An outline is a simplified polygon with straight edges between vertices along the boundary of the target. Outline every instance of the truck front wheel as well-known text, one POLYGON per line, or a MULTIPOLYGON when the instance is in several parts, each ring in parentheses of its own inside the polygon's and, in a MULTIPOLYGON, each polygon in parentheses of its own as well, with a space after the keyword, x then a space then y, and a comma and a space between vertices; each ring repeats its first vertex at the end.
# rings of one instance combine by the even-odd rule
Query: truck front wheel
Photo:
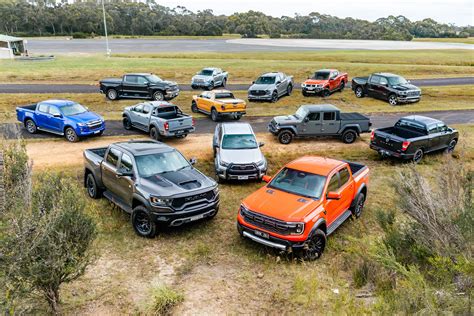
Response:
POLYGON ((278 140, 279 140, 281 144, 290 144, 293 138, 293 134, 291 131, 287 130, 282 130, 278 135, 278 140))
POLYGON ((164 99, 164 95, 162 91, 157 91, 155 92, 154 92, 152 96, 153 100, 158 101, 163 101, 164 99))
POLYGON ((395 94, 391 94, 390 96, 389 94, 388 100, 389 104, 393 106, 397 105, 398 103, 397 96, 395 94))
POLYGON ((353 130, 347 130, 343 132, 342 137, 343 142, 347 144, 351 144, 351 143, 355 142, 355 141, 357 137, 357 133, 353 130))
POLYGON ((155 237, 157 228, 156 229, 156 224, 151 218, 146 208, 142 206, 138 206, 133 209, 132 215, 131 217, 132 225, 135 231, 139 236, 147 238, 151 238, 155 237))
POLYGON ((312 235, 306 242, 303 249, 303 259, 305 260, 312 261, 320 258, 324 251, 326 243, 326 235, 321 229, 317 229, 312 235))
POLYGON ((118 94, 116 90, 114 89, 111 89, 107 90, 107 91, 106 95, 109 100, 117 100, 118 98, 118 94))
POLYGON ((65 131, 65 135, 66 139, 70 142, 78 142, 79 140, 79 138, 76 133, 74 129, 70 127, 67 127, 65 131))
POLYGON ((358 86, 355 90, 355 96, 358 98, 363 98, 364 96, 364 92, 362 88, 363 87, 358 86))

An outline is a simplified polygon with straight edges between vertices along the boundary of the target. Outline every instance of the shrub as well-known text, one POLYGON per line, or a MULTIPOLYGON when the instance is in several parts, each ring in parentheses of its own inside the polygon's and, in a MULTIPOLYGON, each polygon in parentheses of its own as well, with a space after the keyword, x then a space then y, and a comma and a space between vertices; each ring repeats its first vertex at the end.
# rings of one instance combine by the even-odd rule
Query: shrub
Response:
POLYGON ((151 315, 170 315, 173 307, 184 300, 183 295, 166 286, 160 286, 151 289, 150 298, 151 302, 147 306, 146 314, 151 315))

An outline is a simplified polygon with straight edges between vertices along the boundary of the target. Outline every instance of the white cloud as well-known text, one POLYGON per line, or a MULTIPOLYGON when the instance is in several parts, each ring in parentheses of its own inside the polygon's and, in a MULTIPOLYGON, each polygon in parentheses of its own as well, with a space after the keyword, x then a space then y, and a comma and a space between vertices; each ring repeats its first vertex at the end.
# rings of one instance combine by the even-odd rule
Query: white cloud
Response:
POLYGON ((184 6, 193 11, 207 9, 211 9, 218 14, 229 14, 251 10, 261 11, 272 16, 280 16, 284 15, 291 16, 296 13, 303 14, 307 14, 311 12, 318 12, 324 14, 328 14, 340 17, 351 17, 365 19, 372 21, 380 17, 385 17, 389 15, 403 15, 407 17, 411 20, 420 20, 426 18, 432 18, 439 22, 448 23, 452 23, 458 25, 474 25, 474 0, 453 0, 447 1, 431 0, 401 0, 397 1, 389 0, 361 0, 351 1, 303 0, 228 0, 224 1, 208 0, 157 0, 158 3, 165 6, 174 7, 179 5, 184 6))

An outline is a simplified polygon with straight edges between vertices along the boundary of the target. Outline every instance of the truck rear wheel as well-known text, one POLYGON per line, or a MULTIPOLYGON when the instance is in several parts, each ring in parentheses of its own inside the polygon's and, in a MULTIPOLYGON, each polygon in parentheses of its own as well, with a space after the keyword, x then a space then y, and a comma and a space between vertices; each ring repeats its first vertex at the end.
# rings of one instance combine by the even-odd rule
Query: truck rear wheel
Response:
POLYGON ((364 205, 365 201, 365 197, 364 193, 360 193, 357 197, 356 203, 352 209, 351 210, 352 214, 355 218, 359 218, 360 217, 363 210, 364 205))
POLYGON ((152 139, 159 141, 160 139, 159 133, 156 127, 151 127, 149 134, 152 139))
POLYGON ((27 119, 25 122, 25 127, 29 134, 35 134, 37 131, 37 127, 35 123, 32 119, 27 119))
POLYGON ((363 87, 358 86, 355 90, 354 93, 355 91, 355 96, 358 98, 363 98, 364 96, 364 92, 362 88, 363 87))
POLYGON ((118 98, 118 94, 116 90, 114 89, 109 89, 108 91, 107 89, 106 97, 110 100, 117 100, 118 98))
POLYGON ((290 144, 293 139, 293 134, 291 131, 287 130, 282 130, 278 135, 278 140, 279 140, 281 144, 290 144))
POLYGON ((343 132, 342 137, 343 142, 347 144, 351 144, 351 143, 355 142, 355 141, 357 137, 357 133, 353 130, 347 130, 343 132))
POLYGON ((214 107, 211 111, 211 117, 212 121, 217 122, 219 120, 219 116, 218 113, 214 107))
POLYGON ((422 149, 418 149, 414 154, 412 161, 416 164, 422 161, 424 154, 423 150, 422 149))
POLYGON ((146 208, 140 205, 134 208, 131 217, 132 225, 135 231, 139 236, 147 238, 151 238, 155 237, 157 229, 156 224, 151 218, 146 208))
POLYGON ((96 199, 100 198, 101 194, 101 192, 96 182, 95 178, 92 173, 88 173, 87 177, 86 178, 86 184, 87 192, 90 198, 96 199))
POLYGON ((312 261, 320 258, 324 251, 326 243, 326 235, 321 229, 317 229, 312 235, 306 242, 303 249, 303 259, 305 260, 312 261))

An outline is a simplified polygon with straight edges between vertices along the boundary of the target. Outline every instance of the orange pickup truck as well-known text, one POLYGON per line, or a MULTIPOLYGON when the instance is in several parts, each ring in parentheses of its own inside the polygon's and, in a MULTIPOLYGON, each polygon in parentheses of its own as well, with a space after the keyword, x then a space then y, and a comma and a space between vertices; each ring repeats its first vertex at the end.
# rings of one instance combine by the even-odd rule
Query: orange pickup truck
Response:
POLYGON ((360 216, 366 199, 369 176, 369 170, 367 166, 355 163, 319 157, 309 156, 294 160, 282 168, 274 177, 264 176, 263 179, 267 184, 243 200, 237 218, 237 229, 242 236, 264 245, 285 251, 299 253, 306 260, 314 260, 320 257, 325 249, 326 239, 338 227, 352 215, 356 218, 360 216))

